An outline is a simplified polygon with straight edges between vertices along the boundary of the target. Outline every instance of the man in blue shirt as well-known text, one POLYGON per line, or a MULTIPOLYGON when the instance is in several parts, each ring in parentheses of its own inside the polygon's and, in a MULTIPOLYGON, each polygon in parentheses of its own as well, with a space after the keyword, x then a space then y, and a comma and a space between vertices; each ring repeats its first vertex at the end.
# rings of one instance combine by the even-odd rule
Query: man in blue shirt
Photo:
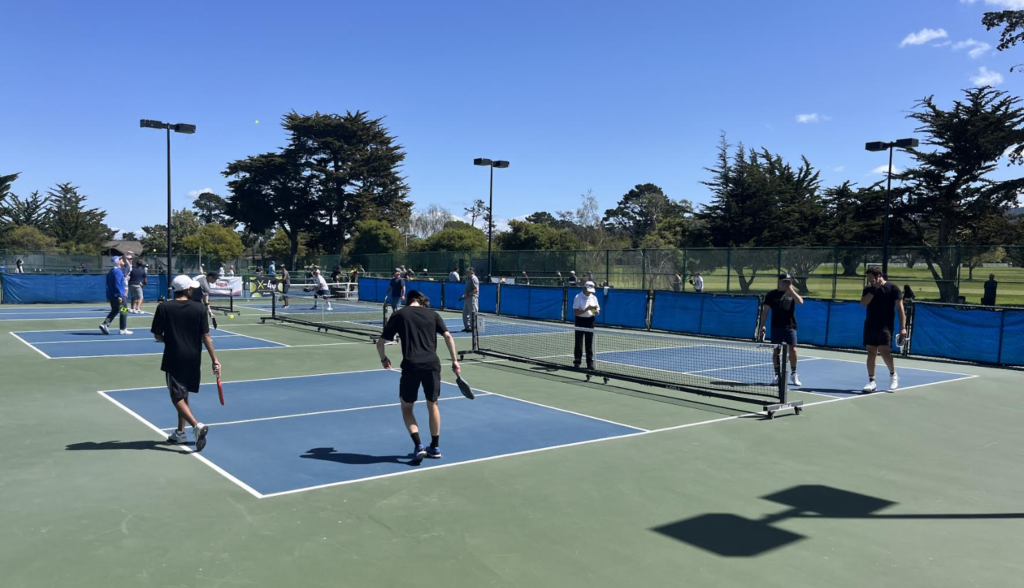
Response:
POLYGON ((386 291, 384 297, 387 305, 391 306, 393 312, 397 310, 405 298, 406 292, 406 285, 401 275, 400 269, 396 269, 386 291))
POLYGON ((124 300, 127 295, 127 288, 124 274, 122 269, 123 261, 121 257, 115 256, 112 260, 113 266, 106 276, 106 295, 111 307, 111 311, 99 328, 103 334, 109 335, 109 325, 115 317, 119 317, 119 335, 131 335, 132 331, 127 330, 127 308, 122 312, 124 300))

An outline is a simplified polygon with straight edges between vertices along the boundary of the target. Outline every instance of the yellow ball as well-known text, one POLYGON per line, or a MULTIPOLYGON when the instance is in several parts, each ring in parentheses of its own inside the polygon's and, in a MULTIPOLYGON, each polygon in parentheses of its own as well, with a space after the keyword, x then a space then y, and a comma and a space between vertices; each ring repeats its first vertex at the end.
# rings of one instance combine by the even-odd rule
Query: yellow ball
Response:
POLYGON ((233 319, 234 317, 235 319, 235 315, 231 314, 230 313, 229 318, 233 319))

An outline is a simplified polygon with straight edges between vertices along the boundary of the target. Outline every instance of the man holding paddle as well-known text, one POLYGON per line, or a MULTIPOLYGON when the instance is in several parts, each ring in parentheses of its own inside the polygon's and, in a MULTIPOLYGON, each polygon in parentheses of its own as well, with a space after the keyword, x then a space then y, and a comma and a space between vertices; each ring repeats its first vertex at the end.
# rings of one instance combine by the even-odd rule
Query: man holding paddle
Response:
POLYGON ((193 291, 200 289, 200 283, 187 276, 179 274, 171 283, 175 299, 158 304, 154 314, 151 330, 157 340, 165 344, 161 366, 170 393, 171 401, 178 414, 177 428, 168 438, 168 443, 183 444, 187 439, 184 429, 186 423, 192 426, 196 452, 202 451, 206 444, 208 427, 195 418, 188 404, 188 393, 199 393, 201 375, 202 345, 206 349, 212 361, 212 368, 219 381, 222 366, 217 359, 209 331, 209 313, 202 303, 191 299, 193 291))
POLYGON ((862 389, 862 393, 876 392, 875 369, 877 356, 881 355, 890 373, 889 392, 895 391, 900 386, 891 351, 892 343, 892 331, 896 312, 899 316, 900 332, 898 342, 901 346, 907 335, 906 318, 902 292, 896 284, 887 281, 878 267, 872 266, 866 270, 867 285, 863 289, 861 305, 867 308, 863 334, 863 342, 867 350, 867 367, 869 382, 862 389))
POLYGON ((416 290, 410 290, 406 295, 406 306, 391 315, 376 346, 382 365, 386 369, 393 368, 390 359, 386 356, 384 347, 387 341, 393 341, 397 334, 400 340, 403 355, 399 393, 403 419, 414 445, 414 461, 419 462, 425 457, 436 459, 442 458, 439 447, 440 417, 438 402, 441 389, 441 365, 437 353, 437 335, 443 335, 451 360, 452 371, 458 376, 462 371, 457 359, 455 342, 441 317, 429 307, 429 299, 416 290), (417 421, 412 411, 422 385, 428 411, 431 442, 429 447, 425 448, 421 441, 417 421))

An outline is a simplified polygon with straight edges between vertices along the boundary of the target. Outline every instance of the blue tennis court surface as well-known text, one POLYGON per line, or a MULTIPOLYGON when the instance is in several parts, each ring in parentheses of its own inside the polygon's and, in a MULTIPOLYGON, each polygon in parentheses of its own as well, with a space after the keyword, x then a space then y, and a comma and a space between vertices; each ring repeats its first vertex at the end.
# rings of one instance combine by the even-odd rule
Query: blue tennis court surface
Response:
MULTIPOLYGON (((210 426, 209 443, 201 455, 257 496, 266 496, 538 450, 638 433, 641 429, 480 391, 475 400, 465 399, 454 385, 444 383, 441 398, 443 459, 411 462, 411 441, 402 422, 397 395, 400 372, 380 369, 371 371, 225 383, 226 406, 219 406, 215 385, 205 385, 189 400, 197 417, 210 426)), ((177 417, 164 387, 106 392, 102 393, 163 434, 173 429, 177 417)), ((416 404, 416 413, 424 438, 429 439, 425 404, 416 404)))
MULTIPOLYGON (((93 319, 101 322, 110 311, 110 307, 71 307, 57 308, 42 306, 9 307, 0 308, 0 321, 78 319, 93 319)), ((152 316, 147 311, 140 315, 130 315, 134 316, 152 316)))
MULTIPOLYGON (((163 353, 163 343, 157 342, 149 331, 148 325, 133 329, 129 319, 129 329, 132 335, 119 335, 115 324, 111 326, 111 335, 103 335, 98 328, 73 330, 11 332, 15 337, 50 359, 96 357, 141 355, 163 353)), ((220 330, 210 330, 216 351, 227 350, 250 349, 287 346, 283 344, 220 330)))

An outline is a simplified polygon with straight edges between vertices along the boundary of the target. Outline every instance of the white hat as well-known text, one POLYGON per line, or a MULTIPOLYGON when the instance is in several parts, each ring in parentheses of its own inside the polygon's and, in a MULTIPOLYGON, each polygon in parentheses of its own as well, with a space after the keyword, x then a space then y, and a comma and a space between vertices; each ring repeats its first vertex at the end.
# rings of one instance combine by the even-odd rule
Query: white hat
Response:
POLYGON ((178 292, 184 291, 190 288, 199 288, 200 284, 199 282, 186 275, 179 275, 172 280, 172 287, 173 291, 178 292))
POLYGON ((584 285, 586 291, 590 292, 594 292, 595 290, 595 286, 594 282, 590 281, 587 281, 584 285))

